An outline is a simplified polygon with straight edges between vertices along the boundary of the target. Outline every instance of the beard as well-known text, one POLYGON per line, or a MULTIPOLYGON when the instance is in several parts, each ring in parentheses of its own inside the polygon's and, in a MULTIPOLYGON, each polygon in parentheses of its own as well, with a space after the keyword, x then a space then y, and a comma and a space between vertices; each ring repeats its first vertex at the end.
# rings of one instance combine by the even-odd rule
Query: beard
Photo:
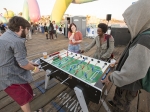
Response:
POLYGON ((25 30, 24 28, 21 34, 21 37, 24 38, 26 38, 26 35, 25 30))

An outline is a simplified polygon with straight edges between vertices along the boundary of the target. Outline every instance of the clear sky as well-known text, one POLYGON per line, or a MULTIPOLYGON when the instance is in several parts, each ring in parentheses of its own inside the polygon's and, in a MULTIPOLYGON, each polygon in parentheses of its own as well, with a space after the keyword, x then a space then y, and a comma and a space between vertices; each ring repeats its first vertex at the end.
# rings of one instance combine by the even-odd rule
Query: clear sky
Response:
MULTIPOLYGON (((74 16, 75 15, 82 15, 84 16, 89 15, 96 16, 100 18, 105 19, 107 14, 112 14, 112 18, 123 20, 122 14, 128 6, 129 7, 132 3, 133 2, 137 0, 97 0, 97 1, 81 4, 73 4, 71 3, 65 13, 65 14, 69 14, 74 16)), ((23 8, 24 0, 0 0, 0 13, 4 13, 5 12, 3 8, 7 8, 7 10, 11 10, 15 13, 17 13, 22 12, 23 8)), ((37 0, 38 3, 40 8, 41 15, 50 15, 51 13, 56 0, 37 0)), ((59 6, 58 9, 59 11, 59 6)))

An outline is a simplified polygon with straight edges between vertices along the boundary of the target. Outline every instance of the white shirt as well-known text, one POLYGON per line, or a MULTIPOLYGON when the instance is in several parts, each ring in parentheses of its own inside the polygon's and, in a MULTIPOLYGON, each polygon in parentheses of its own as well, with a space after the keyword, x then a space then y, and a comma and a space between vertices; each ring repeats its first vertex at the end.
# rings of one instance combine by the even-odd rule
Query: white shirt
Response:
POLYGON ((53 24, 54 30, 56 30, 56 24, 53 24))

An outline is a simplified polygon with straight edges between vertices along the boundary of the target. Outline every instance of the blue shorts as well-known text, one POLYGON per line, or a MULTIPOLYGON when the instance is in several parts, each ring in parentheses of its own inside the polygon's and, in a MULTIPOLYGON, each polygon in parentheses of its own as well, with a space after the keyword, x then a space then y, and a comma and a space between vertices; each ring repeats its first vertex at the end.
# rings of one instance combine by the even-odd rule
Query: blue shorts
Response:
POLYGON ((69 44, 68 48, 68 52, 69 51, 76 53, 79 53, 80 47, 80 45, 79 44, 75 45, 73 45, 69 44))

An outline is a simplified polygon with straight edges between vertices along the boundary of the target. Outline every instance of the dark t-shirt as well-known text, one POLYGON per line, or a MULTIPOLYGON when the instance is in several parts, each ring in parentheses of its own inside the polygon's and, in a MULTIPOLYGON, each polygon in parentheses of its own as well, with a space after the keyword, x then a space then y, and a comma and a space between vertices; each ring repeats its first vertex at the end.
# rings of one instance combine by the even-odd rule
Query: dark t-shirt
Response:
POLYGON ((47 32, 48 32, 48 30, 47 26, 44 26, 44 31, 47 32))

